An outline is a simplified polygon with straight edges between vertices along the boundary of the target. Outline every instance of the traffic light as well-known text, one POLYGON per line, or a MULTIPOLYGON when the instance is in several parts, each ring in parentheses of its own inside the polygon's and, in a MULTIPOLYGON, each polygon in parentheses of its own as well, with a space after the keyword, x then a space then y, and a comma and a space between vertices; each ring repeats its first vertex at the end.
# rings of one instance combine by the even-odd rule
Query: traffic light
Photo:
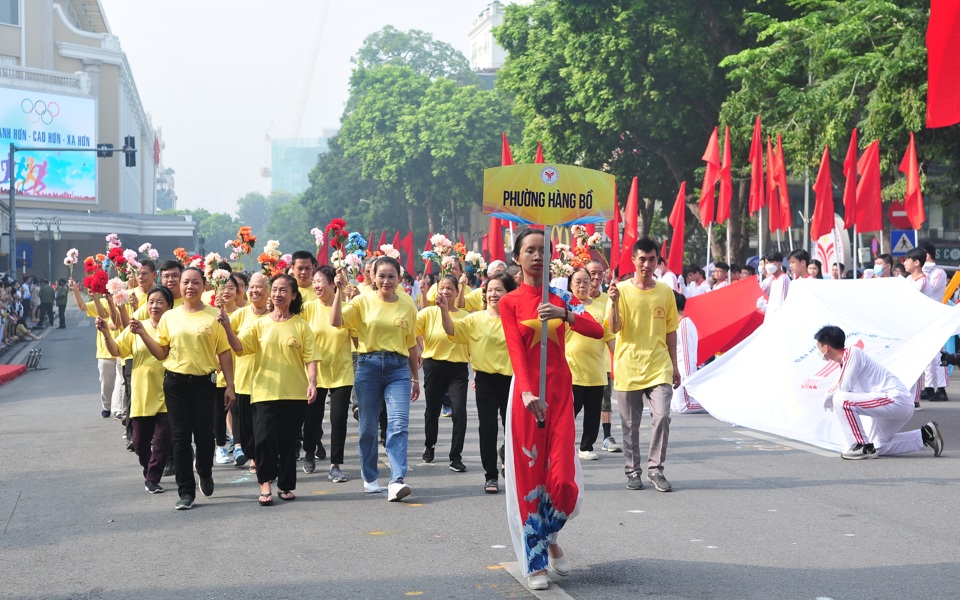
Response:
POLYGON ((111 158, 113 155, 113 151, 114 145, 110 143, 97 143, 97 158, 111 158))
POLYGON ((135 136, 125 136, 124 141, 124 145, 125 165, 128 167, 136 167, 136 155, 135 136))

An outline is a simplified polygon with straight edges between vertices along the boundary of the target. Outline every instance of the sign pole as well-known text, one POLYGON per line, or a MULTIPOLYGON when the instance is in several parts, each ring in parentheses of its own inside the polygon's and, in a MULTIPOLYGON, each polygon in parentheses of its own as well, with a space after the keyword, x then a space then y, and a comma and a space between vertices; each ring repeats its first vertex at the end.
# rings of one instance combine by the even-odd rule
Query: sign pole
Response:
POLYGON ((709 266, 711 259, 712 237, 712 222, 708 224, 707 230, 708 236, 707 242, 706 257, 706 265, 709 266))
MULTIPOLYGON (((547 407, 546 402, 546 376, 548 329, 548 321, 544 320, 541 324, 540 359, 539 390, 539 401, 545 413, 547 407)), ((549 249, 552 232, 552 225, 544 225, 544 253, 543 258, 544 266, 542 276, 542 303, 549 303, 549 297, 550 265, 550 255, 549 249)), ((545 428, 545 422, 538 421, 537 428, 545 428)))
POLYGON ((9 245, 8 249, 9 267, 8 273, 11 279, 16 279, 16 233, 15 214, 16 178, 13 176, 15 163, 15 144, 10 142, 8 164, 7 168, 9 184, 8 208, 9 226, 9 245))

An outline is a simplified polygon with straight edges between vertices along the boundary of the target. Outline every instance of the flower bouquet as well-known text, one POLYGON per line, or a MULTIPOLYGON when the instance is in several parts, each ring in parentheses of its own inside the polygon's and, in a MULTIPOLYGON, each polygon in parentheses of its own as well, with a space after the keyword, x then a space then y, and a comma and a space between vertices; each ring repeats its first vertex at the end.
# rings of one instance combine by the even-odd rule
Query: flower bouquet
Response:
POLYGON ((151 243, 147 242, 140 246, 138 250, 140 255, 144 259, 151 260, 155 262, 159 260, 159 252, 153 248, 151 243))
MULTIPOLYGON (((440 265, 441 271, 441 276, 448 274, 454 263, 463 256, 449 239, 444 234, 435 234, 430 239, 432 250, 424 251, 421 255, 426 264, 434 260, 440 265)), ((463 252, 465 255, 465 249, 462 244, 457 244, 463 252)))
POLYGON ((321 229, 317 228, 312 228, 310 231, 311 235, 313 235, 315 239, 316 251, 315 256, 319 257, 322 248, 324 243, 324 233, 321 229))
POLYGON ((127 283, 119 277, 107 280, 105 285, 106 293, 112 298, 115 305, 120 306, 128 304, 130 300, 129 294, 127 290, 127 283))
POLYGON ((214 289, 214 294, 210 301, 212 306, 216 306, 217 300, 220 296, 222 288, 224 287, 229 280, 231 273, 225 269, 217 268, 212 270, 208 276, 208 279, 214 289))
POLYGON ((279 240, 269 240, 260 255, 258 256, 257 261, 260 265, 261 271, 265 276, 270 277, 274 275, 281 257, 281 253, 279 249, 279 240))
POLYGON ((336 269, 344 269, 347 273, 350 283, 355 285, 359 280, 359 275, 362 269, 363 262, 366 257, 366 250, 368 243, 359 232, 351 232, 346 237, 345 241, 341 242, 340 247, 332 256, 332 260, 333 264, 336 269))
POLYGON ((463 258, 464 265, 467 269, 471 268, 481 277, 486 273, 487 265, 483 257, 479 252, 468 251, 463 258))
POLYGON ((69 276, 72 280, 74 266, 78 263, 79 259, 78 255, 78 251, 75 247, 68 250, 64 259, 64 263, 68 268, 69 276))
POLYGON ((230 260, 239 260, 241 256, 246 256, 251 255, 258 238, 252 234, 252 229, 248 226, 241 226, 238 231, 235 239, 226 241, 224 248, 231 249, 230 260))
POLYGON ((382 256, 386 256, 394 259, 399 261, 400 257, 400 252, 391 244, 385 244, 380 246, 379 251, 374 255, 382 256))
POLYGON ((571 227, 571 234, 575 241, 574 251, 580 264, 574 265, 579 267, 584 266, 592 259, 592 252, 596 252, 603 262, 609 267, 602 244, 603 235, 600 233, 588 234, 586 228, 581 225, 575 225, 571 227))

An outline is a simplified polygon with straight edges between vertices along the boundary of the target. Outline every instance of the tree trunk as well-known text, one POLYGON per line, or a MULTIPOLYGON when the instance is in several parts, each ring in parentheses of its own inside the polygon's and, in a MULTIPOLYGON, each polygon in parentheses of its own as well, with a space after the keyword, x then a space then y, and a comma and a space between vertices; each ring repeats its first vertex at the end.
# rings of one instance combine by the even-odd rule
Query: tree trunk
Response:
POLYGON ((744 265, 749 253, 749 241, 750 237, 749 226, 749 182, 746 178, 740 181, 738 193, 731 198, 731 218, 729 222, 731 229, 731 250, 733 255, 730 260, 740 265, 744 265))
POLYGON ((653 216, 655 201, 649 198, 642 198, 642 202, 638 206, 639 210, 638 219, 638 239, 649 237, 649 233, 652 225, 653 216))
POLYGON ((453 227, 452 235, 454 240, 457 240, 459 237, 459 229, 457 221, 457 210, 455 197, 451 195, 450 200, 449 198, 450 204, 451 215, 453 227))
POLYGON ((408 205, 406 209, 407 214, 408 226, 408 230, 412 232, 414 231, 414 208, 408 205))
POLYGON ((427 215, 429 233, 432 234, 438 233, 436 226, 436 221, 432 199, 432 195, 427 194, 424 200, 424 208, 426 209, 427 215))

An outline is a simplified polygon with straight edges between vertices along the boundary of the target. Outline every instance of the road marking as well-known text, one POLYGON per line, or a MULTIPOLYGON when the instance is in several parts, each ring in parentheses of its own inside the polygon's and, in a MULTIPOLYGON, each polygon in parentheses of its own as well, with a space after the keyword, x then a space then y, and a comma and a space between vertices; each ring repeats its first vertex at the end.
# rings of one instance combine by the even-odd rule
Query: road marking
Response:
POLYGON ((530 590, 527 586, 526 578, 522 574, 518 562, 503 562, 499 564, 521 584, 526 591, 537 598, 544 600, 575 600, 560 588, 555 580, 551 579, 550 586, 547 590, 530 590))
POLYGON ((774 435, 752 430, 741 428, 739 432, 746 435, 769 442, 775 443, 795 449, 804 451, 821 456, 832 458, 836 458, 838 453, 821 448, 793 440, 791 440, 774 435))
POLYGON ((647 511, 641 510, 628 510, 627 513, 635 514, 639 514, 644 513, 647 511))
POLYGON ((419 596, 423 594, 423 592, 421 591, 409 591, 404 593, 405 596, 419 596))

